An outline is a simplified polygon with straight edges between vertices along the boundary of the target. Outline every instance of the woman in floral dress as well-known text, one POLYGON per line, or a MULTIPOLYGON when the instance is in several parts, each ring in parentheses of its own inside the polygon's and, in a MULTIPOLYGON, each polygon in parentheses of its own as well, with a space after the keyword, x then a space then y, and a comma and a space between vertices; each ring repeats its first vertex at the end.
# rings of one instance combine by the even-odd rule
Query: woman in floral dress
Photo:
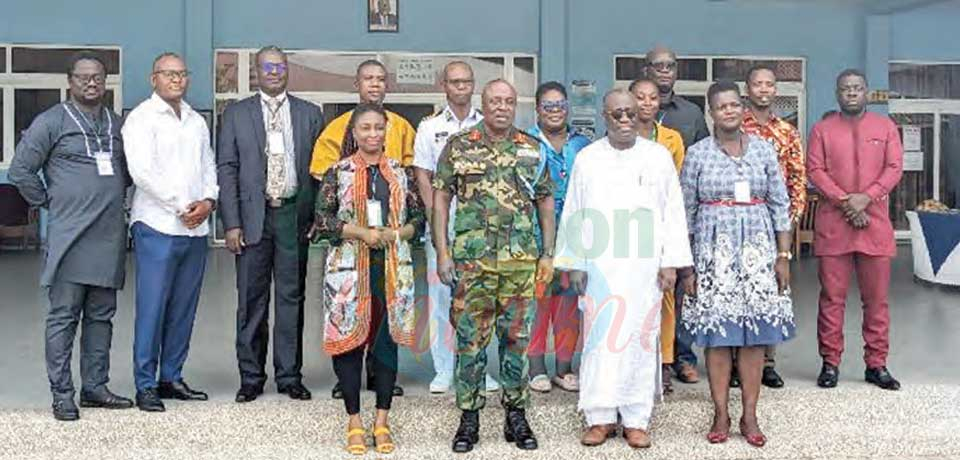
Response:
POLYGON ((688 150, 681 174, 681 181, 696 266, 682 274, 686 297, 682 311, 682 322, 695 338, 696 344, 705 348, 711 395, 716 409, 708 439, 712 444, 727 441, 731 423, 727 408, 733 349, 739 348, 739 368, 742 384, 743 415, 740 421, 740 431, 751 445, 762 446, 766 440, 758 425, 756 412, 765 348, 793 337, 795 328, 789 291, 790 225, 788 214, 789 199, 774 147, 763 139, 740 132, 744 109, 738 87, 728 81, 712 85, 707 94, 711 115, 715 123, 714 135, 695 144, 688 150))

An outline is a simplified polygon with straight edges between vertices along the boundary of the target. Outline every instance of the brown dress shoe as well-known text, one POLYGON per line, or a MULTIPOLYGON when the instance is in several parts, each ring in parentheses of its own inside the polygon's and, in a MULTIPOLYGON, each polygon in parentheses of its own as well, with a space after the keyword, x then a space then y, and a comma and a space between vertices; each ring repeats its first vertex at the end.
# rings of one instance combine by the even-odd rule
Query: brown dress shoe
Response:
POLYGON ((699 376, 695 366, 687 363, 680 364, 680 368, 677 373, 677 379, 682 382, 687 384, 691 384, 699 382, 699 376))
POLYGON ((585 446, 598 446, 604 443, 609 438, 615 436, 616 432, 616 425, 612 424, 605 425, 595 425, 588 428, 584 433, 581 439, 581 444, 585 446))
POLYGON ((651 445, 651 441, 647 431, 640 429, 633 429, 624 427, 623 431, 623 435, 629 446, 635 449, 644 448, 649 448, 651 445))

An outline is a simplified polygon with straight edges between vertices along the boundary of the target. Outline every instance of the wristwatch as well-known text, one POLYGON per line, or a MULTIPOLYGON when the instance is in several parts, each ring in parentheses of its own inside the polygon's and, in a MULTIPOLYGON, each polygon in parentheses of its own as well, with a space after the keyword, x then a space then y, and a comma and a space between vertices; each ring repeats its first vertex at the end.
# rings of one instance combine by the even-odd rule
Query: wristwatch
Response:
POLYGON ((789 261, 793 260, 793 256, 792 252, 788 251, 782 251, 777 253, 777 258, 783 258, 789 261))

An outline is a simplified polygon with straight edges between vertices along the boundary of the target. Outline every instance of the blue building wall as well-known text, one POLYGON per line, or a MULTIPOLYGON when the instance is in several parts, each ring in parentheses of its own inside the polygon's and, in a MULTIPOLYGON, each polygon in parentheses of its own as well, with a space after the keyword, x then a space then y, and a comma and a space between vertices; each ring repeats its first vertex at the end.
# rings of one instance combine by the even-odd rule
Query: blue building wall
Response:
MULTIPOLYGON (((0 19, 0 42, 9 43, 78 45, 122 45, 124 107, 131 107, 150 95, 149 76, 153 58, 164 51, 171 50, 182 53, 184 49, 185 29, 185 1, 192 2, 196 0, 86 0, 82 2, 65 2, 61 0, 27 0, 23 1, 5 1, 0 19)), ((191 97, 190 102, 199 101, 200 97, 191 97)))
POLYGON ((933 61, 960 61, 960 46, 956 37, 956 32, 960 19, 960 1, 953 0, 898 13, 891 16, 892 29, 891 50, 891 59, 898 60, 933 61))

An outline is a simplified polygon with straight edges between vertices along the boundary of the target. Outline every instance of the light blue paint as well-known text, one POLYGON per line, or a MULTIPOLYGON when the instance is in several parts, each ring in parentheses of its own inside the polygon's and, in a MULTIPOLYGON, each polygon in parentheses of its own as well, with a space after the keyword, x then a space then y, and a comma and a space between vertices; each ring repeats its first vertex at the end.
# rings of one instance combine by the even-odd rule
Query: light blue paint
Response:
POLYGON ((737 3, 700 0, 673 0, 669 2, 640 2, 629 0, 617 0, 599 9, 594 2, 572 2, 571 18, 575 18, 575 24, 592 24, 591 28, 572 26, 569 52, 571 73, 567 77, 567 81, 578 79, 596 80, 601 94, 613 85, 613 55, 618 54, 642 54, 658 43, 668 46, 680 55, 710 55, 714 54, 798 56, 807 58, 807 98, 808 128, 825 111, 834 107, 833 82, 837 73, 847 67, 862 67, 864 62, 864 28, 862 10, 856 7, 829 6, 821 3, 807 4, 751 2, 748 7, 737 3))
POLYGON ((938 61, 960 61, 960 48, 954 34, 960 21, 960 0, 949 0, 922 8, 898 13, 891 16, 892 37, 891 42, 891 58, 895 60, 938 61))

